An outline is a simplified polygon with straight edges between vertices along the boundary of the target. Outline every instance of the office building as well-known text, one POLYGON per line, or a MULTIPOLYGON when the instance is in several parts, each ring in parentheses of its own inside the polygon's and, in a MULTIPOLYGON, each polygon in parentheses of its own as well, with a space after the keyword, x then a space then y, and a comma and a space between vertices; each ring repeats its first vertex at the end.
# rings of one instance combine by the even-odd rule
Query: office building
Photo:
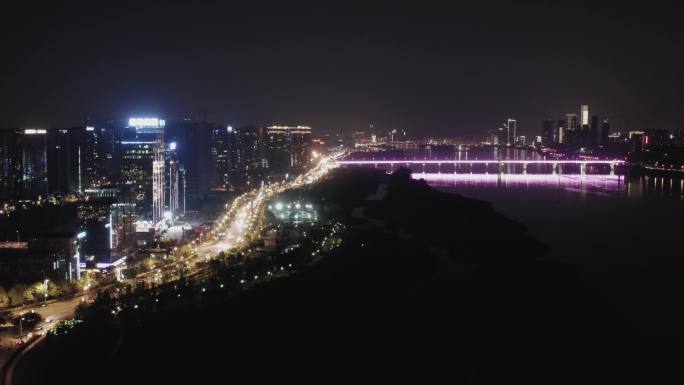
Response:
POLYGON ((0 242, 0 280, 7 282, 34 282, 48 279, 54 282, 72 282, 80 277, 81 247, 81 239, 86 236, 84 232, 50 232, 40 234, 27 242, 0 242))
POLYGON ((46 197, 48 193, 47 146, 47 130, 43 129, 25 129, 20 132, 21 138, 22 168, 22 190, 21 195, 23 199, 33 199, 37 197, 46 197))
POLYGON ((157 223, 163 219, 165 210, 164 139, 164 132, 165 120, 156 118, 131 118, 122 133, 122 139, 120 143, 121 157, 121 183, 130 184, 136 187, 136 205, 147 214, 151 209, 151 216, 153 223, 157 223))
POLYGON ((211 131, 211 143, 210 147, 211 159, 211 189, 217 191, 227 191, 231 189, 231 185, 229 176, 231 163, 230 154, 232 150, 233 128, 230 126, 226 127, 214 127, 211 131))
POLYGON ((564 134, 566 121, 564 120, 557 120, 557 125, 555 137, 555 143, 559 143, 560 144, 565 143, 565 141, 564 134))
POLYGON ((599 119, 597 115, 593 115, 591 119, 589 138, 589 144, 593 146, 594 146, 600 143, 599 132, 599 119))
POLYGON ((577 127, 577 114, 566 114, 566 117, 563 130, 564 143, 576 143, 579 141, 579 137, 577 127))
POLYGON ((581 126, 589 126, 590 122, 589 107, 588 105, 581 105, 580 110, 580 116, 581 120, 580 122, 581 126))
POLYGON ((17 199, 21 198, 22 166, 21 136, 18 130, 10 129, 0 130, 0 199, 17 199))
POLYGON ((605 146, 609 143, 610 129, 610 123, 608 119, 605 119, 601 124, 601 139, 600 141, 601 145, 605 146))
POLYGON ((506 144, 509 145, 515 144, 517 140, 516 134, 517 126, 517 121, 514 119, 509 118, 505 126, 506 128, 506 144))
POLYGON ((307 126, 270 126, 261 132, 265 133, 264 144, 264 148, 270 174, 291 174, 304 172, 308 167, 310 163, 311 128, 307 126))
POLYGON ((673 131, 673 141, 674 145, 680 147, 684 147, 684 129, 677 129, 673 131))

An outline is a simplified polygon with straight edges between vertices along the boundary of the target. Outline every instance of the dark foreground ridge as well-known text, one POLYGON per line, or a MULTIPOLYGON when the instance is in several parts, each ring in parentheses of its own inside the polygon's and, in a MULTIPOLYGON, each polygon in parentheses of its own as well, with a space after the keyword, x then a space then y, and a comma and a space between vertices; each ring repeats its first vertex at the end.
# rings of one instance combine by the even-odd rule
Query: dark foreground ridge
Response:
POLYGON ((488 203, 436 191, 402 170, 391 175, 371 170, 337 170, 333 177, 307 189, 287 194, 319 203, 322 217, 345 223, 347 229, 341 247, 290 276, 270 281, 245 291, 217 288, 222 277, 205 283, 206 293, 188 286, 178 289, 179 300, 169 305, 176 296, 160 295, 160 302, 133 299, 114 317, 105 309, 80 312, 85 322, 65 335, 52 336, 17 369, 17 384, 48 383, 275 383, 614 383, 625 379, 651 382, 661 374, 642 361, 641 339, 622 316, 582 282, 570 267, 543 261, 545 247, 528 236, 524 226, 496 213, 488 203), (142 305, 132 311, 133 301, 142 305))

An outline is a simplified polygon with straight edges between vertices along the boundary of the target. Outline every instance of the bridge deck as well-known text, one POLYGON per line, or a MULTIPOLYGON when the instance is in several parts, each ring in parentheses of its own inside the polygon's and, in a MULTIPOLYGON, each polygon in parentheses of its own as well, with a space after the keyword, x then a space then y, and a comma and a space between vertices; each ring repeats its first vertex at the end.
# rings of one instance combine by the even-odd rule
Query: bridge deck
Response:
POLYGON ((562 164, 574 164, 578 165, 595 164, 620 165, 626 163, 622 160, 451 160, 447 159, 443 160, 436 160, 431 160, 340 160, 335 162, 340 165, 362 165, 369 164, 373 165, 380 164, 547 164, 551 165, 562 164))

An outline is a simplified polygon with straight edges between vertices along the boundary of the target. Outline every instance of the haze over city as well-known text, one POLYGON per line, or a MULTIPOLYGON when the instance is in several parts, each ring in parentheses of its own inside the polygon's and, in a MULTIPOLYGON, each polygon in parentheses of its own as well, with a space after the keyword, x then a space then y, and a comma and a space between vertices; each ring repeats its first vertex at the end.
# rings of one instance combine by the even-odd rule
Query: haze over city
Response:
POLYGON ((484 2, 469 4, 430 3, 420 7, 411 2, 300 2, 293 4, 202 2, 194 5, 181 2, 121 2, 109 6, 75 0, 64 4, 50 3, 37 7, 18 4, 3 22, 5 51, 4 72, 0 110, 8 127, 57 127, 81 124, 86 116, 108 119, 145 115, 194 118, 204 110, 213 122, 236 125, 284 122, 309 124, 325 132, 352 132, 374 124, 378 127, 418 130, 429 135, 473 135, 496 126, 502 117, 516 117, 527 135, 534 133, 540 118, 572 112, 578 103, 593 105, 623 129, 681 128, 681 97, 682 35, 677 15, 663 1, 656 4, 630 1, 484 2))

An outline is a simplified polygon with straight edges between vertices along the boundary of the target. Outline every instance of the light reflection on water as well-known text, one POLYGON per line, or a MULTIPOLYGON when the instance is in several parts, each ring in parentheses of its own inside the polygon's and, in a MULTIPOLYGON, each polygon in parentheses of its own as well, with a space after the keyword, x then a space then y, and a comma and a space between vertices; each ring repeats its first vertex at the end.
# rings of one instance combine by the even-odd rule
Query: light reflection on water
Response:
POLYGON ((499 174, 493 173, 485 174, 481 173, 467 174, 435 173, 418 173, 411 174, 414 179, 423 179, 429 184, 436 187, 464 187, 516 189, 551 189, 603 195, 623 195, 630 199, 640 199, 650 196, 669 196, 684 200, 684 178, 661 176, 640 176, 581 174, 499 174))
POLYGON ((429 184, 435 186, 461 186, 526 188, 531 187, 549 187, 572 191, 593 192, 615 192, 625 190, 625 177, 620 175, 593 175, 539 174, 449 174, 427 173, 412 173, 413 179, 423 179, 429 184))

